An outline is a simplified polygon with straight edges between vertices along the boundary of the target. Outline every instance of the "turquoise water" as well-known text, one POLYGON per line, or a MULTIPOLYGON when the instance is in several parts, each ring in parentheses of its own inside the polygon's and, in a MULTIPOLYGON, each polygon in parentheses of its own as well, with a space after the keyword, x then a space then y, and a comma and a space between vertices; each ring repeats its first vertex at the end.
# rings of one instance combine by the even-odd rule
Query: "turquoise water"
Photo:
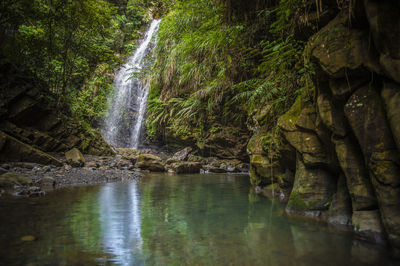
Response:
POLYGON ((366 265, 370 264, 397 265, 385 249, 357 241, 351 233, 339 233, 326 226, 301 220, 289 220, 283 213, 283 206, 266 198, 251 193, 247 175, 166 175, 158 174, 147 176, 136 182, 126 183, 111 183, 99 186, 91 186, 62 189, 51 192, 45 197, 33 199, 1 199, 0 204, 0 265, 7 265, 270 265, 366 265), (37 240, 26 243, 20 239, 26 235, 33 235, 37 240))

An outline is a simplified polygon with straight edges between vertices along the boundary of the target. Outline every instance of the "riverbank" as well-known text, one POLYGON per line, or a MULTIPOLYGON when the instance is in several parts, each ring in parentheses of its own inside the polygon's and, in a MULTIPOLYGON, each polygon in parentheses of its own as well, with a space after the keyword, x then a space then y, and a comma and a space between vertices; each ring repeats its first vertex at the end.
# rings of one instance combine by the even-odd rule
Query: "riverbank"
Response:
POLYGON ((26 196, 30 197, 43 196, 46 191, 57 188, 72 186, 103 184, 111 182, 135 180, 147 173, 152 172, 166 172, 170 174, 223 173, 248 173, 249 165, 238 160, 222 160, 215 157, 206 158, 192 154, 192 149, 188 147, 173 154, 168 154, 160 150, 150 150, 140 151, 135 149, 125 148, 121 148, 115 149, 116 156, 108 156, 82 155, 76 148, 66 153, 52 153, 51 156, 59 163, 56 165, 50 164, 46 165, 28 162, 4 162, 0 164, 0 195, 26 196))
POLYGON ((104 183, 130 180, 134 180, 143 175, 140 171, 119 156, 97 156, 85 155, 85 165, 82 167, 74 167, 68 164, 61 154, 55 156, 64 164, 61 166, 47 165, 43 165, 35 163, 19 162, 0 163, 0 173, 8 175, 0 179, 0 195, 28 196, 29 197, 43 196, 47 191, 58 188, 73 186, 105 184, 104 183))

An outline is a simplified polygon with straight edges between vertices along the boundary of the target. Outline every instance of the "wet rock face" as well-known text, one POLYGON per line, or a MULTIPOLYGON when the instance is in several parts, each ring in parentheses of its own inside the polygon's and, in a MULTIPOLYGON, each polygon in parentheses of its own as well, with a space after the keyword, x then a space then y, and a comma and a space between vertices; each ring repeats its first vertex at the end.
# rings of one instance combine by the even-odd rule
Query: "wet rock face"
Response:
POLYGON ((400 10, 400 6, 397 1, 390 1, 364 0, 365 12, 370 26, 370 30, 376 47, 379 52, 380 56, 379 60, 385 74, 396 82, 400 83, 400 23, 399 17, 400 10))
POLYGON ((8 161, 27 162, 31 162, 45 164, 61 165, 60 161, 46 153, 42 151, 24 143, 13 137, 1 131, 0 132, 0 161, 8 161))
POLYGON ((381 95, 384 102, 385 108, 392 133, 398 150, 400 150, 400 107, 399 109, 400 103, 400 85, 393 82, 384 82, 382 92, 381 90, 381 95))
POLYGON ((336 190, 336 180, 327 170, 320 168, 311 169, 306 167, 301 157, 301 154, 298 154, 296 172, 294 184, 286 210, 289 212, 299 212, 303 213, 310 212, 315 212, 315 215, 319 216, 318 211, 328 210, 332 202, 332 197, 336 190))
MULTIPOLYGON (((27 85, 15 90, 10 90, 6 88, 2 88, 0 92, 2 96, 0 102, 0 106, 4 107, 0 115, 1 120, 0 125, 0 129, 4 134, 8 135, 7 150, 0 153, 14 154, 17 158, 3 156, 0 160, 5 161, 20 161, 22 157, 26 157, 26 153, 37 154, 39 150, 43 154, 49 152, 64 152, 73 148, 78 148, 83 152, 87 154, 100 155, 110 155, 114 154, 112 149, 102 138, 99 132, 93 129, 88 128, 80 122, 73 119, 64 114, 60 114, 48 99, 37 88, 33 88, 26 80, 27 85), (33 151, 27 152, 29 146, 33 151), (11 137, 18 141, 10 141, 11 137)), ((39 163, 45 163, 42 158, 35 161, 39 163)), ((33 162, 30 158, 28 161, 33 162)))
MULTIPOLYGON (((332 223, 352 225, 358 237, 364 240, 377 243, 384 243, 387 239, 393 248, 400 250, 400 81, 400 5, 395 1, 364 0, 363 5, 359 5, 353 17, 355 21, 364 21, 360 24, 350 20, 349 10, 343 10, 332 20, 309 40, 306 50, 309 54, 317 73, 314 78, 315 98, 311 99, 301 95, 287 112, 278 119, 278 125, 285 139, 297 153, 294 181, 287 206, 287 212, 317 217, 332 223)), ((262 145, 261 139, 269 133, 265 128, 263 134, 255 133, 249 143, 248 151, 250 155, 250 176, 252 184, 258 187, 259 192, 268 188, 279 179, 279 174, 269 174, 268 169, 275 169, 283 166, 283 170, 292 168, 270 160, 269 153, 261 149, 262 145)))
POLYGON ((208 157, 215 156, 221 159, 238 159, 244 161, 248 161, 248 156, 246 152, 246 148, 249 138, 249 137, 246 133, 241 131, 236 128, 225 127, 221 127, 215 132, 211 133, 202 141, 197 142, 197 148, 201 151, 202 155, 208 157))
POLYGON ((369 210, 377 208, 377 200, 371 184, 368 171, 365 166, 364 160, 361 152, 358 148, 355 142, 348 137, 341 139, 334 140, 335 144, 336 152, 340 165, 345 175, 347 188, 352 200, 352 206, 354 210, 369 210))

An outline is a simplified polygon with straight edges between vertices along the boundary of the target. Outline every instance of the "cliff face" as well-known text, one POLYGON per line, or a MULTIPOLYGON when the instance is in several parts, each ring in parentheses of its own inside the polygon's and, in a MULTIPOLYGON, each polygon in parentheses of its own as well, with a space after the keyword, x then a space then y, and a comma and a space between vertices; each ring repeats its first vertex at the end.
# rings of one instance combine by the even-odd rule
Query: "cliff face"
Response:
POLYGON ((82 152, 95 155, 105 155, 113 154, 111 148, 102 138, 99 132, 88 127, 76 120, 61 112, 54 104, 56 101, 48 94, 43 94, 40 89, 40 84, 36 84, 32 81, 19 75, 18 71, 4 70, 2 76, 5 86, 1 88, 0 115, 1 119, 0 128, 0 161, 18 161, 33 162, 45 164, 59 164, 58 160, 46 153, 51 152, 63 152, 75 147, 79 148, 82 152))
POLYGON ((394 1, 379 1, 366 0, 358 1, 357 12, 342 10, 335 18, 309 39, 306 50, 307 56, 316 66, 316 74, 314 79, 315 93, 313 100, 300 95, 290 110, 278 119, 278 123, 281 133, 281 150, 278 156, 271 150, 261 148, 262 127, 253 136, 248 145, 251 163, 250 175, 252 184, 259 187, 264 193, 277 192, 287 201, 286 211, 290 214, 294 213, 313 217, 333 223, 352 225, 359 236, 371 242, 388 242, 395 248, 400 249, 400 107, 400 5, 394 1))

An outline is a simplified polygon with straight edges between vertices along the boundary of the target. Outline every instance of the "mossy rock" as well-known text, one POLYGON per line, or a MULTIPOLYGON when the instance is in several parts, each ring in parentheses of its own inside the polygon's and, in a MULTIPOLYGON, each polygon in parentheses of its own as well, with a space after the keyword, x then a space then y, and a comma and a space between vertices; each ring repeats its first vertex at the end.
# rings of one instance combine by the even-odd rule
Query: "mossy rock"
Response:
POLYGON ((400 151, 400 107, 399 109, 400 103, 400 85, 392 82, 385 82, 381 94, 385 105, 385 109, 387 113, 387 117, 390 124, 391 130, 398 150, 400 151))
POLYGON ((377 207, 377 200, 371 184, 368 171, 366 167, 361 153, 354 142, 348 137, 334 140, 337 157, 341 168, 345 174, 347 187, 351 196, 353 209, 358 210, 373 209, 377 207))
POLYGON ((0 175, 0 187, 7 188, 11 188, 16 185, 19 186, 26 186, 32 183, 32 180, 29 178, 22 175, 15 173, 10 172, 0 175))
POLYGON ((61 162, 52 156, 42 151, 22 142, 15 138, 6 134, 0 130, 0 145, 1 149, 0 152, 0 161, 28 162, 38 163, 46 165, 47 164, 52 164, 57 166, 61 166, 62 164, 61 162))
POLYGON ((303 213, 307 211, 321 211, 328 210, 332 199, 332 197, 336 190, 336 182, 334 177, 325 169, 319 168, 308 169, 303 162, 300 154, 298 154, 297 158, 295 179, 293 187, 287 207, 287 212, 296 212, 303 213))
POLYGON ((67 163, 73 166, 79 167, 84 166, 85 162, 85 159, 81 152, 76 148, 73 148, 65 153, 65 155, 67 163))
POLYGON ((296 128, 297 121, 303 109, 303 100, 301 96, 298 96, 295 102, 287 112, 283 115, 279 117, 278 122, 278 126, 282 129, 286 131, 294 131, 298 128, 296 128))
POLYGON ((157 156, 152 154, 140 154, 138 158, 135 166, 138 168, 155 172, 164 172, 165 170, 165 165, 160 157, 157 156))
POLYGON ((312 59, 320 65, 323 71, 331 77, 338 78, 346 77, 346 74, 355 73, 359 75, 367 75, 371 71, 377 73, 381 72, 378 55, 375 50, 371 49, 368 32, 349 27, 349 16, 347 10, 343 10, 338 16, 311 38, 308 44, 308 48, 311 52, 312 59))

